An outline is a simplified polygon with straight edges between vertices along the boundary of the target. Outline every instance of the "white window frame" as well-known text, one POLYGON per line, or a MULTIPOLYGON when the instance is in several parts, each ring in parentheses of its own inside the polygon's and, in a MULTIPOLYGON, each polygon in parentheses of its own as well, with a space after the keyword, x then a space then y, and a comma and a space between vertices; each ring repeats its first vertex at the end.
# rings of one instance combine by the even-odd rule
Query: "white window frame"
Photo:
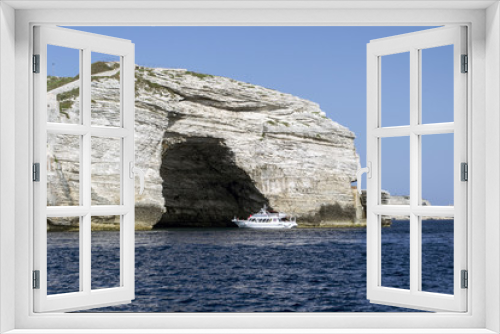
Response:
POLYGON ((497 1, 438 1, 391 1, 333 1, 329 2, 285 1, 224 3, 215 1, 199 2, 134 2, 80 1, 76 3, 40 1, 5 1, 0 4, 0 161, 0 331, 16 333, 76 333, 78 329, 87 329, 86 333, 124 332, 131 333, 159 332, 186 333, 182 328, 193 330, 187 332, 240 332, 281 333, 285 332, 302 333, 418 333, 500 333, 500 231, 498 222, 500 218, 500 151, 499 118, 500 100, 500 14, 497 1), (31 64, 32 28, 35 24, 82 25, 368 25, 421 25, 466 24, 469 29, 469 53, 471 74, 468 79, 469 131, 470 174, 468 219, 470 240, 468 244, 469 264, 468 313, 407 314, 373 313, 308 314, 304 313, 278 314, 33 314, 31 282, 32 258, 32 185, 30 180, 32 149, 32 105, 26 97, 31 95, 31 64), (71 8, 56 10, 60 5, 71 8), (119 9, 119 5, 135 9, 119 9), (98 7, 116 8, 109 11, 98 7))

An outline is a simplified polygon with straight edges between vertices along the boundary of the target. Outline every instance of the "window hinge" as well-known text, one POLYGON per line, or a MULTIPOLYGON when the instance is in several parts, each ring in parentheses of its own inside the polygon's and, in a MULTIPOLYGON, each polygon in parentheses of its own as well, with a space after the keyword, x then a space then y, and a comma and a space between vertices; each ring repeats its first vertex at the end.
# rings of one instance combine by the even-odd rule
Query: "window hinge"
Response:
POLYGON ((32 280, 33 278, 33 283, 32 285, 33 289, 40 289, 40 271, 38 270, 34 270, 32 280))
POLYGON ((466 163, 461 163, 461 181, 468 181, 468 164, 466 163))
POLYGON ((40 73, 40 55, 36 54, 34 54, 33 57, 33 73, 40 73))
POLYGON ((461 73, 468 73, 468 55, 462 54, 461 57, 461 73))
POLYGON ((463 289, 467 289, 468 287, 468 271, 466 270, 461 270, 461 288, 463 289))
POLYGON ((38 163, 34 163, 33 165, 33 169, 32 174, 33 172, 32 179, 35 182, 39 182, 40 180, 40 164, 38 163))

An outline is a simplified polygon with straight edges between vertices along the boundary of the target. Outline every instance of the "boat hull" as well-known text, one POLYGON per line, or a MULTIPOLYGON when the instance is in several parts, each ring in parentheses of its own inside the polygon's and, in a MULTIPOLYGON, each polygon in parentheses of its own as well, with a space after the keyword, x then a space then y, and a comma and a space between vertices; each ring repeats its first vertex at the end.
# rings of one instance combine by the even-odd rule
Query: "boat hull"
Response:
POLYGON ((236 224, 239 228, 256 229, 289 229, 294 228, 298 226, 296 222, 271 222, 267 223, 251 222, 244 220, 237 220, 235 219, 231 221, 236 224))

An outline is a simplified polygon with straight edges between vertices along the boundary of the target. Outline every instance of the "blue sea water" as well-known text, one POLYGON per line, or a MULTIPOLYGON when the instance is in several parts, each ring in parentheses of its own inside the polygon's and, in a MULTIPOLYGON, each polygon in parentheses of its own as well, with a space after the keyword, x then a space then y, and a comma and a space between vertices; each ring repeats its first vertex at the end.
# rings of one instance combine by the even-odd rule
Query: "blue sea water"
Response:
MULTIPOLYGON (((414 310, 371 304, 366 298, 366 228, 304 228, 288 230, 267 231, 228 229, 170 229, 141 232, 136 232, 136 298, 130 304, 90 310, 93 312, 401 312, 414 310)), ((422 290, 453 294, 453 220, 440 221, 426 220, 422 227, 422 290)), ((48 236, 48 289, 51 294, 78 290, 78 232, 50 232, 48 236)), ((394 221, 392 226, 382 229, 382 282, 384 286, 409 287, 409 221, 394 221)), ((112 287, 119 284, 119 271, 118 232, 92 232, 92 288, 112 287)))

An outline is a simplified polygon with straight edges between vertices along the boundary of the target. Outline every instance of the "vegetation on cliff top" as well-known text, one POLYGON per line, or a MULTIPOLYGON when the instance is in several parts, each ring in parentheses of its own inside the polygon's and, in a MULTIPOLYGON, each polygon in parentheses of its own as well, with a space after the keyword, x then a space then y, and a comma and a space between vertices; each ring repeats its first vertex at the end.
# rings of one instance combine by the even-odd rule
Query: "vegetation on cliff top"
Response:
POLYGON ((92 63, 91 66, 91 74, 95 74, 108 71, 119 68, 120 64, 118 63, 109 63, 101 61, 97 61, 99 62, 92 63))
POLYGON ((74 76, 76 77, 63 77, 51 76, 47 76, 47 91, 50 91, 54 89, 62 86, 66 84, 74 81, 78 79, 79 79, 79 75, 74 76))
MULTIPOLYGON (((75 75, 77 76, 70 77, 47 76, 47 92, 52 90, 79 79, 79 75, 75 75)), ((114 63, 113 62, 111 66, 110 63, 99 61, 91 64, 91 74, 95 74, 108 71, 119 68, 119 63, 114 63)))
POLYGON ((213 75, 205 74, 196 72, 188 71, 187 71, 184 73, 202 79, 208 78, 212 78, 215 76, 213 75))

